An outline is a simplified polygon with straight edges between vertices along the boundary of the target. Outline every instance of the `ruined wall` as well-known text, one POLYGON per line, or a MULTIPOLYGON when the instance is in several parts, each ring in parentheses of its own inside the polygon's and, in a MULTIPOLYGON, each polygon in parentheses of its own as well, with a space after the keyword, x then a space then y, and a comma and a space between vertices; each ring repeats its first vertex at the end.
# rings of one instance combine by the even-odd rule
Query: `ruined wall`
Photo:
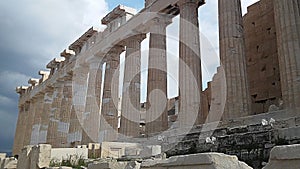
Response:
POLYGON ((278 105, 279 99, 281 99, 281 92, 280 75, 278 59, 277 46, 276 33, 274 15, 274 8, 273 1, 267 0, 262 0, 248 7, 248 13, 243 17, 244 21, 246 52, 247 64, 248 80, 251 97, 252 105, 252 114, 258 114, 267 112, 271 104, 278 105))
MULTIPOLYGON (((244 25, 246 52, 248 81, 251 98, 252 107, 251 114, 259 114, 268 112, 271 105, 279 106, 282 96, 280 78, 280 74, 278 57, 276 32, 274 14, 274 8, 273 1, 266 0, 262 0, 248 7, 248 13, 243 17, 244 25)), ((203 93, 205 98, 202 98, 208 102, 203 103, 203 107, 209 107, 209 109, 204 109, 204 113, 206 116, 211 108, 213 99, 209 97, 213 91, 212 87, 208 87, 203 93)), ((213 79, 211 83, 214 84, 220 83, 213 79)))
MULTIPOLYGON (((268 125, 263 125, 259 123, 245 124, 241 124, 248 120, 244 119, 240 119, 240 121, 231 122, 237 126, 229 127, 227 126, 219 127, 215 130, 209 131, 203 131, 203 126, 199 126, 191 130, 188 134, 185 133, 181 135, 177 134, 175 137, 173 132, 165 136, 168 141, 162 145, 163 151, 167 150, 167 156, 173 156, 185 154, 190 154, 210 152, 218 152, 231 155, 235 155, 242 161, 246 162, 247 164, 255 169, 261 169, 265 163, 267 163, 269 159, 271 150, 274 146, 281 145, 299 144, 300 142, 299 117, 294 117, 292 118, 278 120, 272 124, 268 125), (213 141, 207 141, 207 137, 216 139, 213 141)), ((256 115, 259 117, 248 117, 249 119, 263 119, 262 115, 256 115)), ((268 117, 273 117, 278 116, 275 114, 269 114, 268 117)), ((279 112, 279 114, 286 113, 284 112, 279 112)))

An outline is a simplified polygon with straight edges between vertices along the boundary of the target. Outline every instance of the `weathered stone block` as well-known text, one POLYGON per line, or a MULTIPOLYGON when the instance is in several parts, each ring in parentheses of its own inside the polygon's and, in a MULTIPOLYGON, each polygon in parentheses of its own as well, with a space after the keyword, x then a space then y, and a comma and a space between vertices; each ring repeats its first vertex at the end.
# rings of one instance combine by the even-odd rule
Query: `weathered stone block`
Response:
POLYGON ((142 164, 135 162, 106 162, 106 163, 90 164, 88 167, 88 169, 140 169, 140 165, 142 164))
POLYGON ((6 157, 6 153, 0 153, 0 159, 5 159, 6 157))
POLYGON ((108 158, 106 157, 115 158, 120 158, 124 156, 125 156, 125 149, 128 148, 134 148, 138 149, 140 146, 139 144, 135 143, 129 143, 111 142, 102 142, 101 147, 101 158, 108 158))
POLYGON ((130 148, 125 148, 125 156, 138 156, 140 154, 140 150, 136 148, 132 148, 128 147, 130 148))
POLYGON ((300 127, 293 127, 291 128, 287 128, 278 130, 278 137, 281 139, 291 140, 296 139, 300 139, 300 127))
POLYGON ((4 159, 4 161, 2 165, 2 168, 0 169, 4 168, 2 169, 16 169, 17 167, 17 160, 14 158, 8 158, 4 159))
POLYGON ((100 144, 98 143, 89 143, 88 145, 88 149, 92 150, 99 149, 100 149, 100 144))
POLYGON ((143 148, 140 154, 140 156, 144 158, 156 156, 161 154, 162 153, 161 148, 161 146, 157 145, 153 145, 149 146, 143 146, 143 148))
POLYGON ((283 160, 296 159, 300 160, 300 144, 296 144, 296 145, 279 146, 275 147, 271 150, 270 159, 273 160, 283 160))
POLYGON ((51 150, 51 155, 50 159, 53 160, 58 161, 62 161, 63 159, 67 159, 71 157, 79 159, 87 159, 88 157, 88 148, 55 148, 51 150))
POLYGON ((25 146, 22 150, 21 154, 19 156, 17 164, 17 169, 30 169, 30 158, 29 156, 32 149, 32 146, 25 146))
POLYGON ((98 143, 89 143, 88 146, 88 154, 89 158, 99 158, 100 156, 101 151, 100 148, 100 144, 98 143))
POLYGON ((253 169, 244 163, 237 160, 239 159, 235 156, 231 156, 223 154, 215 153, 204 153, 202 154, 185 155, 181 156, 175 156, 165 160, 154 160, 143 162, 141 168, 144 169, 148 168, 151 169, 165 169, 163 168, 170 169, 200 169, 198 168, 205 169, 253 169))
POLYGON ((38 169, 42 168, 49 167, 51 159, 51 150, 52 146, 47 144, 40 144, 40 145, 32 147, 32 149, 30 153, 30 169, 38 169))
POLYGON ((281 168, 290 169, 294 169, 299 168, 300 164, 300 146, 298 143, 297 145, 281 146, 274 147, 271 151, 269 163, 262 169, 283 169, 281 168))

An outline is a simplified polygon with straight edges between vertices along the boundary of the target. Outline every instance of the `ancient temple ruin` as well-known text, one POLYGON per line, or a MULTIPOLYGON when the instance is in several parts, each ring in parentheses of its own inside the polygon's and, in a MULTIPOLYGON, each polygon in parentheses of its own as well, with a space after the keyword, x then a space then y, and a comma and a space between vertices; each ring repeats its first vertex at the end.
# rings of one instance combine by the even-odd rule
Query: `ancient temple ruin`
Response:
POLYGON ((204 91, 202 84, 198 8, 205 4, 205 0, 146 0, 144 8, 138 12, 134 9, 120 5, 102 19, 102 24, 107 26, 103 32, 91 28, 60 54, 61 58, 55 58, 45 66, 49 71, 40 71, 41 79, 28 79, 29 86, 20 86, 15 90, 20 94, 19 105, 19 113, 13 151, 14 156, 19 154, 24 146, 48 143, 57 149, 110 141, 129 142, 149 142, 159 144, 168 155, 215 151, 238 155, 242 160, 244 154, 261 153, 269 154, 270 149, 281 141, 291 144, 300 142, 300 136, 292 139, 286 130, 300 131, 297 127, 300 123, 300 2, 289 0, 262 0, 248 7, 248 12, 243 18, 240 0, 219 0, 220 59, 221 63, 216 74, 204 91), (179 41, 179 97, 167 100, 167 64, 166 29, 178 14, 180 18, 179 41), (147 102, 142 104, 140 98, 141 88, 141 43, 148 33, 150 38, 149 45, 147 102), (120 55, 125 52, 125 68, 122 95, 118 94, 120 73, 120 55), (272 139, 266 136, 272 134, 272 139), (251 137, 252 142, 246 142, 251 137))

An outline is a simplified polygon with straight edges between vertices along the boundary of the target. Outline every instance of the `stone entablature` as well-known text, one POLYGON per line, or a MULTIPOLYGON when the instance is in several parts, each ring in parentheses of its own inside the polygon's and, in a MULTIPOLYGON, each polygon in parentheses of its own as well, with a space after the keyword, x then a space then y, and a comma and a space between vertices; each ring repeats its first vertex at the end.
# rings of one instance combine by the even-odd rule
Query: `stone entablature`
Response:
POLYGON ((136 14, 137 12, 135 9, 121 5, 120 5, 117 7, 111 12, 104 17, 101 21, 103 25, 107 25, 107 30, 110 32, 112 32, 116 30, 116 29, 124 24, 136 14))
MULTIPOLYGON (((76 55, 80 53, 83 47, 86 45, 86 48, 85 49, 86 51, 89 45, 93 45, 95 43, 95 39, 93 38, 92 37, 98 33, 98 31, 92 27, 93 28, 91 28, 86 32, 78 39, 73 43, 69 46, 69 49, 74 51, 76 55), (89 40, 91 39, 92 41, 89 40)), ((67 50, 66 50, 62 53, 65 57, 65 54, 66 52, 73 53, 67 50)))
MULTIPOLYGON (((43 89, 44 88, 39 86, 48 86, 54 83, 59 79, 64 77, 67 73, 73 71, 75 64, 74 62, 78 59, 85 56, 97 56, 102 57, 109 51, 111 47, 120 42, 120 40, 125 39, 133 35, 137 32, 141 32, 147 33, 149 27, 148 23, 152 22, 153 18, 157 17, 155 12, 162 11, 167 13, 171 12, 169 10, 165 10, 171 3, 173 7, 177 2, 177 0, 171 0, 173 1, 167 2, 156 1, 151 8, 146 8, 142 10, 138 14, 133 16, 130 20, 130 23, 124 23, 122 26, 121 24, 119 29, 112 32, 106 28, 103 32, 96 32, 94 28, 90 28, 88 31, 72 44, 65 50, 72 54, 69 63, 64 65, 64 67, 56 70, 56 73, 53 73, 53 76, 50 78, 52 82, 47 82, 46 81, 47 85, 42 83, 38 85, 35 89, 28 94, 21 95, 21 100, 25 97, 29 97, 23 100, 27 100, 43 89), (84 45, 89 46, 84 51, 84 45), (147 14, 147 12, 151 12, 151 15, 147 14), (77 55, 73 55, 73 51, 77 55), (133 31, 127 31, 131 29, 133 31)), ((51 69, 56 66, 52 64, 55 62, 62 62, 61 59, 55 59, 47 66, 51 69)), ((127 8, 120 6, 116 8, 118 9, 126 10, 127 8)), ((63 50, 62 55, 65 56, 64 52, 63 50)))

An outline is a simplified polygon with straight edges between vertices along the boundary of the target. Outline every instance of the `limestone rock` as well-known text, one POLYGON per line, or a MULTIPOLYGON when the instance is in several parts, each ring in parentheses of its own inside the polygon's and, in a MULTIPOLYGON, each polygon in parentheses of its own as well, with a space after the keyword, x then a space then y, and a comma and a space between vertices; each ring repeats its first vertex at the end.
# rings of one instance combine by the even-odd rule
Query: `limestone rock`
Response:
POLYGON ((0 158, 0 169, 16 169, 17 167, 17 160, 13 157, 9 158, 0 158))
POLYGON ((274 147, 271 151, 269 163, 262 169, 281 169, 283 168, 288 169, 292 169, 299 168, 300 166, 300 144, 298 144, 296 145, 280 146, 274 147))
POLYGON ((142 158, 147 158, 159 155, 162 153, 161 150, 161 146, 159 145, 152 145, 150 146, 143 146, 143 148, 140 155, 142 158))
POLYGON ((17 167, 17 160, 13 158, 7 158, 6 160, 3 168, 6 169, 16 169, 17 167))
POLYGON ((88 169, 140 169, 140 165, 142 164, 135 162, 118 162, 114 161, 112 162, 107 162, 95 164, 90 164, 88 167, 88 169))
MULTIPOLYGON (((112 142, 102 142, 101 145, 101 158, 116 158, 114 159, 120 158, 126 155, 126 151, 125 149, 129 150, 130 149, 140 149, 140 145, 136 143, 112 142), (112 151, 113 150, 115 151, 112 151)), ((129 152, 127 151, 127 153, 131 153, 129 152)))
POLYGON ((198 169, 201 165, 201 169, 253 169, 247 165, 243 162, 238 161, 238 158, 235 156, 231 156, 223 154, 217 153, 204 153, 202 154, 195 154, 191 155, 175 156, 170 158, 166 160, 158 160, 154 161, 154 160, 150 161, 150 160, 142 163, 142 169, 150 168, 151 169, 161 169, 165 168, 172 169, 186 169, 184 168, 193 169, 198 169))
POLYGON ((32 146, 25 146, 22 150, 20 155, 19 156, 17 164, 17 169, 29 169, 30 167, 30 160, 29 155, 32 149, 32 146))
POLYGON ((0 153, 0 159, 5 159, 6 157, 6 153, 0 153))
POLYGON ((51 145, 43 144, 38 145, 40 146, 36 146, 32 148, 30 155, 30 169, 38 169, 42 168, 49 167, 51 159, 51 145))
POLYGON ((73 157, 74 160, 78 160, 79 158, 86 159, 88 158, 88 148, 55 148, 51 149, 51 160, 55 160, 59 162, 60 162, 64 159, 69 159, 67 158, 73 157))

